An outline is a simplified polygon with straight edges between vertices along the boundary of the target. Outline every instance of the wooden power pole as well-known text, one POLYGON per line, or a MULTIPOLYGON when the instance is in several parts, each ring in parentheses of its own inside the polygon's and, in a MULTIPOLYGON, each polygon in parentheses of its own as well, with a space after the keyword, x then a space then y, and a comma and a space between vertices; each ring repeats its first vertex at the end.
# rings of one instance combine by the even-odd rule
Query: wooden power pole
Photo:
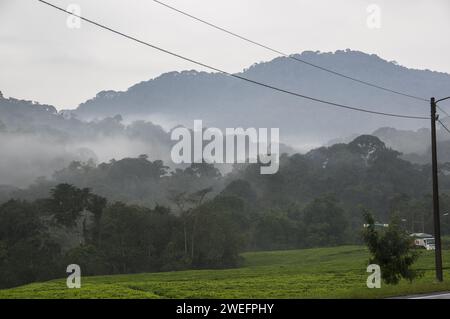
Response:
POLYGON ((435 256, 436 278, 439 282, 443 281, 442 259, 441 238, 440 222, 439 201, 438 176, 437 159, 436 134, 436 122, 438 119, 436 115, 436 102, 433 96, 430 101, 431 107, 431 125, 432 159, 432 169, 433 191, 433 206, 434 226, 435 248, 435 256))

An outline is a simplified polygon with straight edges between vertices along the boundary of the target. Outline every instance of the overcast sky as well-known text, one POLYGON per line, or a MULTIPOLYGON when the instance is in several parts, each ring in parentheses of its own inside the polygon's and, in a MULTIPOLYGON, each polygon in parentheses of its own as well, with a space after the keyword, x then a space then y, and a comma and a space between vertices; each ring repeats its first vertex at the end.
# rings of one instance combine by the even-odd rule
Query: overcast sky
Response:
MULTIPOLYGON (((409 67, 435 70, 450 73, 450 0, 371 0, 161 0, 182 10, 288 53, 299 53, 306 50, 332 51, 349 48, 375 54, 409 67), (381 29, 372 29, 367 26, 369 4, 377 4, 381 10, 381 29)), ((195 69, 199 67, 119 37, 83 22, 80 29, 69 29, 66 24, 67 16, 35 0, 0 0, 0 89, 4 95, 51 104, 59 108, 74 108, 100 91, 105 89, 124 90, 135 83, 155 77, 162 73, 175 70, 195 69)), ((150 0, 46 0, 65 8, 70 4, 79 4, 82 15, 162 47, 232 72, 237 72, 254 63, 273 59, 275 55, 180 15, 150 0)))

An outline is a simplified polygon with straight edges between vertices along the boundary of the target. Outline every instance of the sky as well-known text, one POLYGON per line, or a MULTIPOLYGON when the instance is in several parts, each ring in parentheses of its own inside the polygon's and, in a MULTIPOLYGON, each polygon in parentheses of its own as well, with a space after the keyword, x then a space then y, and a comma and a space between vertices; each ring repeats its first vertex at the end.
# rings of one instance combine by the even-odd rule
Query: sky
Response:
MULTIPOLYGON (((166 3, 254 40, 291 54, 312 51, 331 52, 348 48, 376 54, 389 61, 394 60, 407 67, 432 70, 450 73, 450 1, 442 0, 245 0, 160 0, 166 3)), ((103 90, 123 91, 134 84, 151 79, 163 73, 178 70, 202 69, 197 66, 122 38, 83 22, 80 28, 68 28, 68 16, 35 0, 0 0, 0 89, 4 96, 37 101, 53 105, 59 109, 72 109, 103 90)), ((274 59, 275 54, 235 38, 178 14, 150 0, 46 0, 64 8, 76 4, 81 10, 81 15, 161 47, 231 72, 238 72, 254 63, 274 59)))

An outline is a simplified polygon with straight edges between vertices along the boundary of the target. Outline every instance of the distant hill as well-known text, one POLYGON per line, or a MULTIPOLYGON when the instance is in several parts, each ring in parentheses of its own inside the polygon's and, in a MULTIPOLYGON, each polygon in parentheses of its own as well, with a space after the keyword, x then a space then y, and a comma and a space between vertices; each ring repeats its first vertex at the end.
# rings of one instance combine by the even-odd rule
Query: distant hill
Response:
MULTIPOLYGON (((268 127, 279 127, 282 135, 288 138, 285 142, 301 146, 308 144, 318 145, 336 137, 373 132, 380 127, 394 127, 398 129, 416 130, 420 128, 429 126, 429 122, 382 117, 338 109, 252 85, 221 74, 192 71, 166 73, 156 78, 136 84, 124 92, 108 91, 99 92, 95 97, 81 104, 74 112, 79 118, 89 119, 120 114, 125 118, 143 117, 148 118, 157 117, 171 122, 175 121, 184 125, 192 125, 192 119, 203 119, 208 126, 228 127, 245 126, 268 127)), ((252 79, 311 96, 385 112, 421 115, 428 115, 429 108, 427 103, 395 95, 341 78, 284 57, 278 57, 269 62, 257 63, 238 74, 252 79)), ((409 69, 394 62, 389 62, 377 56, 356 51, 346 50, 333 53, 324 53, 307 51, 294 56, 308 61, 352 76, 397 90, 424 97, 448 95, 450 88, 450 75, 426 70, 409 69)))
POLYGON ((4 98, 2 93, 0 91, 0 130, 5 130, 7 127, 11 129, 16 129, 21 128, 25 130, 24 123, 27 123, 27 127, 30 128, 36 125, 44 126, 44 125, 52 123, 54 127, 60 118, 55 107, 50 105, 44 105, 34 101, 21 100, 13 98, 4 98))
POLYGON ((96 121, 87 122, 74 118, 69 114, 58 113, 55 107, 48 105, 42 105, 36 102, 21 100, 13 98, 4 98, 0 93, 0 143, 1 147, 0 166, 0 185, 27 186, 37 178, 42 176, 49 177, 54 171, 66 167, 73 161, 108 161, 114 158, 119 159, 129 156, 137 156, 141 154, 147 154, 153 159, 168 159, 171 143, 169 134, 160 127, 149 122, 141 121, 124 124, 120 116, 109 117, 96 121))

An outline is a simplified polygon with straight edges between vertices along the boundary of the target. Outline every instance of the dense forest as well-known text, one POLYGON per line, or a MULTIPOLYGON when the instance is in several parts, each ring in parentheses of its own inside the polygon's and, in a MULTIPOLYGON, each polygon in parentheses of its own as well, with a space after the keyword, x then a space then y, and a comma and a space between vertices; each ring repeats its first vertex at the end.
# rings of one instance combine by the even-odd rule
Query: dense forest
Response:
MULTIPOLYGON (((0 188, 0 287, 9 287, 29 282, 65 276, 65 266, 73 263, 80 264, 84 275, 162 271, 195 268, 221 268, 238 266, 241 261, 239 255, 242 251, 284 249, 329 246, 354 243, 360 243, 364 212, 369 211, 381 222, 387 222, 395 215, 401 218, 403 227, 410 232, 432 232, 430 166, 413 164, 400 158, 400 153, 387 147, 376 136, 362 135, 347 144, 342 143, 316 149, 305 154, 281 155, 279 172, 272 175, 260 175, 259 164, 236 164, 230 174, 223 175, 217 166, 209 164, 195 164, 182 168, 170 169, 160 160, 151 161, 147 155, 101 163, 75 161, 65 168, 55 171, 52 178, 40 178, 32 185, 24 189, 0 188)), ((450 164, 440 164, 441 207, 444 213, 450 209, 450 164)), ((443 234, 450 234, 448 215, 443 220, 443 234)))

